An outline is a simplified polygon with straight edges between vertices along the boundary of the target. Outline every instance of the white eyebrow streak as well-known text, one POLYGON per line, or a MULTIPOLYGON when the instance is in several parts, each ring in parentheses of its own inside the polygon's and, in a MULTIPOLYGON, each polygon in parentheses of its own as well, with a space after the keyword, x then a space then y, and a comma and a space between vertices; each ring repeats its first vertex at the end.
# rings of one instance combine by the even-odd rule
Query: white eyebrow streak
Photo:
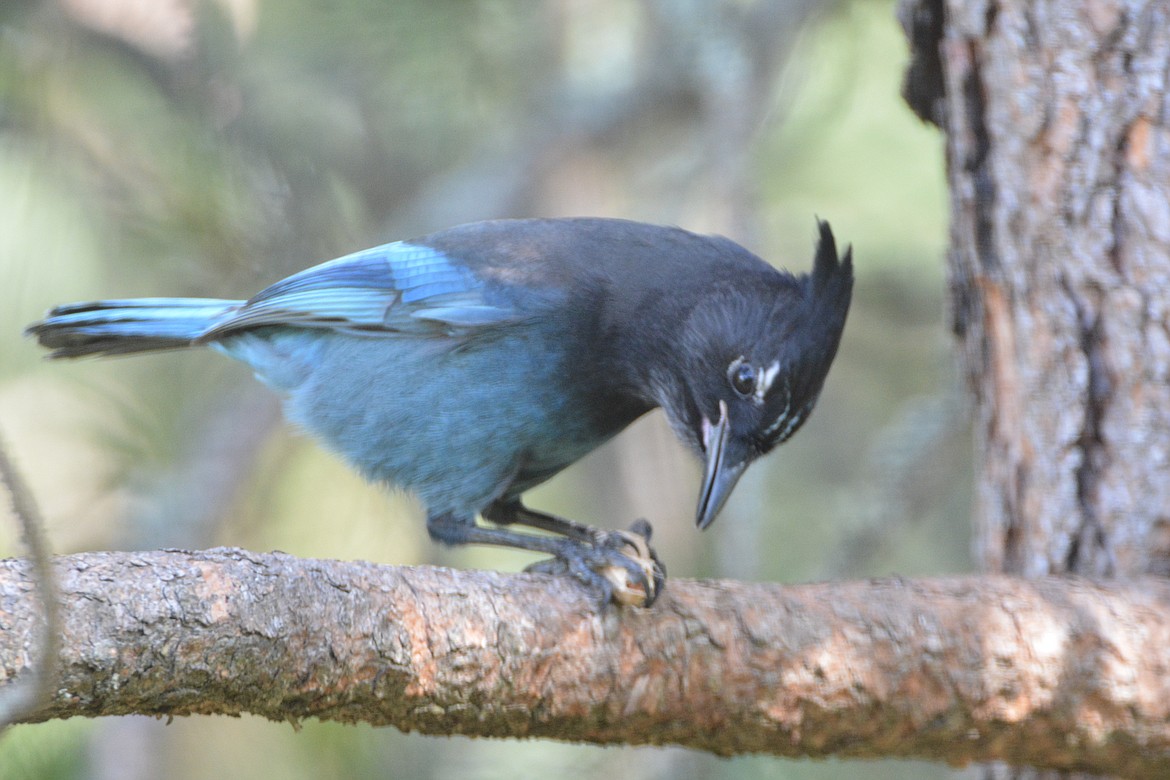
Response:
POLYGON ((778 359, 761 372, 760 378, 755 391, 755 395, 758 401, 762 401, 764 397, 769 390, 779 372, 779 362, 778 359))

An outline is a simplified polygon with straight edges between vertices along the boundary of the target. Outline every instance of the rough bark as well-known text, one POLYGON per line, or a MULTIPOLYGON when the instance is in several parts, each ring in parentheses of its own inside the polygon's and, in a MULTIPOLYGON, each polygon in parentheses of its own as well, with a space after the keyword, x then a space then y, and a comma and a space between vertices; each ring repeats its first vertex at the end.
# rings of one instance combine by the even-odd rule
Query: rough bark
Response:
POLYGON ((902 18, 914 20, 915 66, 908 75, 907 92, 921 113, 945 126, 952 207, 950 265, 954 323, 963 364, 976 398, 980 467, 979 550, 986 569, 1033 575, 1067 571, 1093 575, 1170 574, 1170 258, 1170 84, 1170 3, 1159 2, 949 2, 907 3, 902 18), (930 80, 932 57, 943 78, 930 80))
MULTIPOLYGON (((52 701, 28 721, 83 715, 253 713, 274 719, 359 721, 433 733, 552 738, 599 743, 678 744, 722 754, 756 752, 790 756, 914 756, 957 763, 992 759, 1156 778, 1170 771, 1170 584, 1157 579, 1097 586, 1085 580, 961 578, 927 581, 884 580, 789 587, 675 580, 654 610, 596 610, 573 582, 545 577, 306 560, 225 549, 205 552, 93 553, 58 558, 64 629, 60 686, 52 701)), ((27 672, 39 613, 26 563, 0 561, 0 689, 27 672)))
MULTIPOLYGON (((986 570, 1033 575, 1068 572, 1099 577, 1170 573, 1170 262, 1170 5, 1163 0, 1011 1, 916 0, 900 8, 914 52, 903 92, 919 115, 945 129, 952 216, 949 261, 954 331, 975 402, 978 454, 977 551, 986 570)), ((1000 767, 992 775, 1028 777, 1000 767)))

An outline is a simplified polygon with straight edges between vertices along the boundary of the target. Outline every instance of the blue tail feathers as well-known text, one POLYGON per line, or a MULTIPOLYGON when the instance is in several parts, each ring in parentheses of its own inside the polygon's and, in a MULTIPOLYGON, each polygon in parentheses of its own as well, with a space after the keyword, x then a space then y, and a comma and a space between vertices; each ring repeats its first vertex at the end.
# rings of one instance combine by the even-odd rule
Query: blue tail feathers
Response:
POLYGON ((243 301, 196 298, 144 298, 140 299, 95 301, 68 304, 52 309, 44 319, 29 326, 25 334, 35 337, 41 345, 51 350, 51 358, 69 358, 93 355, 102 356, 183 348, 190 346, 207 330, 223 317, 242 305, 243 301))

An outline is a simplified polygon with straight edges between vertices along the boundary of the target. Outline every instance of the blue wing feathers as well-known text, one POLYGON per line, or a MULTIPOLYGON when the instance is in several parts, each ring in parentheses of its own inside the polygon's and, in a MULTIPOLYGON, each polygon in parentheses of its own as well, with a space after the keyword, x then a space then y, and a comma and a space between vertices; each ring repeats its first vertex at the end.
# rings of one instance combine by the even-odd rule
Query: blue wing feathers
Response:
POLYGON ((216 340, 254 328, 273 326, 329 329, 359 334, 404 333, 437 336, 469 335, 476 330, 523 320, 525 314, 511 305, 488 300, 483 280, 441 251, 425 246, 398 242, 358 252, 302 271, 278 282, 246 301, 181 298, 154 298, 87 302, 58 307, 43 321, 29 328, 57 356, 104 354, 177 348, 216 340))
POLYGON ((435 279, 421 284, 416 284, 403 291, 402 300, 406 303, 415 303, 435 297, 453 294, 463 295, 469 292, 467 285, 460 280, 435 279))
POLYGON ((358 288, 338 288, 331 290, 303 290, 249 303, 231 318, 218 323, 204 335, 205 339, 246 328, 268 325, 297 325, 309 327, 340 326, 358 328, 373 328, 383 324, 388 302, 386 293, 378 290, 365 290, 358 288))
POLYGON ((216 324, 204 337, 213 338, 246 328, 273 325, 331 328, 361 332, 434 332, 435 324, 450 328, 472 328, 503 324, 521 317, 511 307, 494 305, 485 299, 483 282, 469 269, 456 263, 442 251, 401 241, 368 249, 309 268, 272 285, 252 298, 234 315, 216 324))
POLYGON ((472 328, 503 324, 517 321, 520 317, 512 310, 489 306, 472 306, 436 306, 413 311, 411 316, 416 319, 441 323, 451 326, 472 328))
POLYGON ((433 249, 397 242, 358 252, 309 268, 274 284, 255 296, 250 303, 277 298, 306 289, 330 289, 369 288, 407 292, 420 285, 440 281, 461 285, 465 289, 477 288, 482 285, 469 270, 452 264, 445 254, 433 249))
POLYGON ((308 289, 318 289, 334 287, 373 288, 386 288, 390 286, 384 257, 364 257, 374 250, 368 250, 321 264, 293 275, 270 286, 253 297, 249 303, 253 303, 308 289))

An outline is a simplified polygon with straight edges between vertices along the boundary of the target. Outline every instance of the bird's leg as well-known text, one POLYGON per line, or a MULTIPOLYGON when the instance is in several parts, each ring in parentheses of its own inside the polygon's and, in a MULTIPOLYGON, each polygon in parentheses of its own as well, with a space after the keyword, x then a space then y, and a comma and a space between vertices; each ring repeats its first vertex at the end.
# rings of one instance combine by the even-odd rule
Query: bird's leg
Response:
MULTIPOLYGON (((608 567, 602 572, 616 589, 618 599, 624 603, 644 603, 647 607, 658 597, 665 583, 665 567, 649 544, 652 532, 649 522, 643 519, 636 520, 627 531, 607 531, 527 508, 517 500, 492 504, 483 514, 487 520, 500 525, 519 524, 557 534, 589 545, 597 549, 616 550, 639 567, 641 574, 631 583, 626 573, 627 567, 620 568, 608 567)), ((561 561, 555 559, 534 564, 526 570, 548 573, 563 573, 564 567, 561 561)))
POLYGON ((507 502, 497 502, 489 506, 483 513, 484 518, 495 524, 502 525, 518 524, 542 530, 594 545, 601 543, 607 531, 586 525, 564 518, 529 509, 516 500, 507 502))
POLYGON ((647 571, 645 567, 615 547, 596 545, 584 540, 570 537, 552 537, 527 534, 499 528, 486 528, 475 524, 473 517, 448 513, 428 514, 427 527, 432 539, 449 545, 482 544, 510 547, 548 554, 564 564, 561 573, 571 574, 601 597, 602 602, 638 603, 648 607, 657 595, 660 585, 647 571), (638 599, 622 592, 615 592, 616 570, 624 573, 620 580, 627 589, 638 594, 638 599))

